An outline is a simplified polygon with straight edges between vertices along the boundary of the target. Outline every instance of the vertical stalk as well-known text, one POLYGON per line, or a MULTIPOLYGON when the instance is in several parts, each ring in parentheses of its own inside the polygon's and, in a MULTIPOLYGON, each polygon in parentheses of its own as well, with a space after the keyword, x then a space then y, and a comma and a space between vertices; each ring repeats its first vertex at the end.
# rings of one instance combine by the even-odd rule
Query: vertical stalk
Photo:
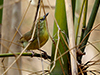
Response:
MULTIPOLYGON (((83 38, 81 39, 85 39, 84 38, 89 32, 92 28, 97 14, 99 8, 100 0, 95 0, 95 2, 90 16, 86 29, 83 35, 83 38)), ((85 48, 85 47, 82 46, 86 45, 90 34, 89 34, 83 42, 82 40, 79 46, 80 48, 83 47, 83 48, 81 49, 83 53, 85 48)), ((80 57, 78 60, 80 64, 81 62, 81 58, 83 57, 80 57)))
MULTIPOLYGON (((73 18, 72 9, 71 0, 65 0, 66 5, 67 19, 68 26, 69 38, 69 47, 70 49, 74 47, 75 47, 75 35, 74 31, 73 18)), ((77 65, 76 61, 77 63, 76 58, 76 49, 75 48, 71 50, 70 53, 71 67, 71 71, 72 75, 78 75, 77 65)))

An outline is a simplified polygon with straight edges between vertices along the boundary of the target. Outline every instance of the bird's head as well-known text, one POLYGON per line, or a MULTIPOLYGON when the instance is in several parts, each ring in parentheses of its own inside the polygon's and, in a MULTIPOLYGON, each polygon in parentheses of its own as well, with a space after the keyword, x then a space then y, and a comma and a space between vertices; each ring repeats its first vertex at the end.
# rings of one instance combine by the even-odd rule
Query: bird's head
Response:
POLYGON ((48 15, 50 13, 46 13, 43 17, 40 18, 40 21, 44 21, 48 15))

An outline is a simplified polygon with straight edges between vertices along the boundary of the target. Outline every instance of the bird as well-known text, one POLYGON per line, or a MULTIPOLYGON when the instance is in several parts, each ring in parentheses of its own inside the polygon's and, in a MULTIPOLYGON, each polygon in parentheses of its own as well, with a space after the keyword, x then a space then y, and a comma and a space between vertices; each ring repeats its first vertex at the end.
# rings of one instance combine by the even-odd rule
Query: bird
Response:
MULTIPOLYGON (((42 17, 37 19, 36 26, 35 34, 34 35, 33 40, 32 38, 30 45, 25 49, 28 50, 35 50, 40 48, 44 45, 45 45, 49 38, 49 37, 46 26, 46 17, 47 17, 49 13, 47 13, 42 17), (39 38, 39 42, 38 40, 39 38)), ((23 35, 22 35, 19 41, 22 45, 24 49, 26 47, 29 42, 30 38, 31 39, 33 33, 34 25, 35 27, 34 23, 30 31, 27 32, 23 35)))

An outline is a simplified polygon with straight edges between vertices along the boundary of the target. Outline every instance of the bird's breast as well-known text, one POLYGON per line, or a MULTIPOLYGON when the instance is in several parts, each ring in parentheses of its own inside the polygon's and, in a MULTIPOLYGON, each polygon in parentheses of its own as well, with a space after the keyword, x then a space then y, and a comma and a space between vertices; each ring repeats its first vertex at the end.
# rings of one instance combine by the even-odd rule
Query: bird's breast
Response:
POLYGON ((47 30, 45 29, 42 30, 44 31, 40 31, 39 39, 38 40, 38 36, 37 34, 37 39, 36 37, 34 41, 32 41, 32 42, 27 49, 27 50, 31 50, 38 49, 44 45, 48 40, 49 36, 47 30))

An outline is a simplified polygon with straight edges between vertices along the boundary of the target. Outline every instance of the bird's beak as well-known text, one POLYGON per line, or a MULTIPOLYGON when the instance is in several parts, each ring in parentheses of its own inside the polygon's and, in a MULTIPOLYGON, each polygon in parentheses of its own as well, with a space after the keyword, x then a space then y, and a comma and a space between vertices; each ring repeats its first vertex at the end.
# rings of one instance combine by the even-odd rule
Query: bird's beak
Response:
POLYGON ((46 13, 45 17, 47 17, 49 13, 46 13))
POLYGON ((48 15, 50 13, 46 13, 43 17, 45 19, 48 15))

